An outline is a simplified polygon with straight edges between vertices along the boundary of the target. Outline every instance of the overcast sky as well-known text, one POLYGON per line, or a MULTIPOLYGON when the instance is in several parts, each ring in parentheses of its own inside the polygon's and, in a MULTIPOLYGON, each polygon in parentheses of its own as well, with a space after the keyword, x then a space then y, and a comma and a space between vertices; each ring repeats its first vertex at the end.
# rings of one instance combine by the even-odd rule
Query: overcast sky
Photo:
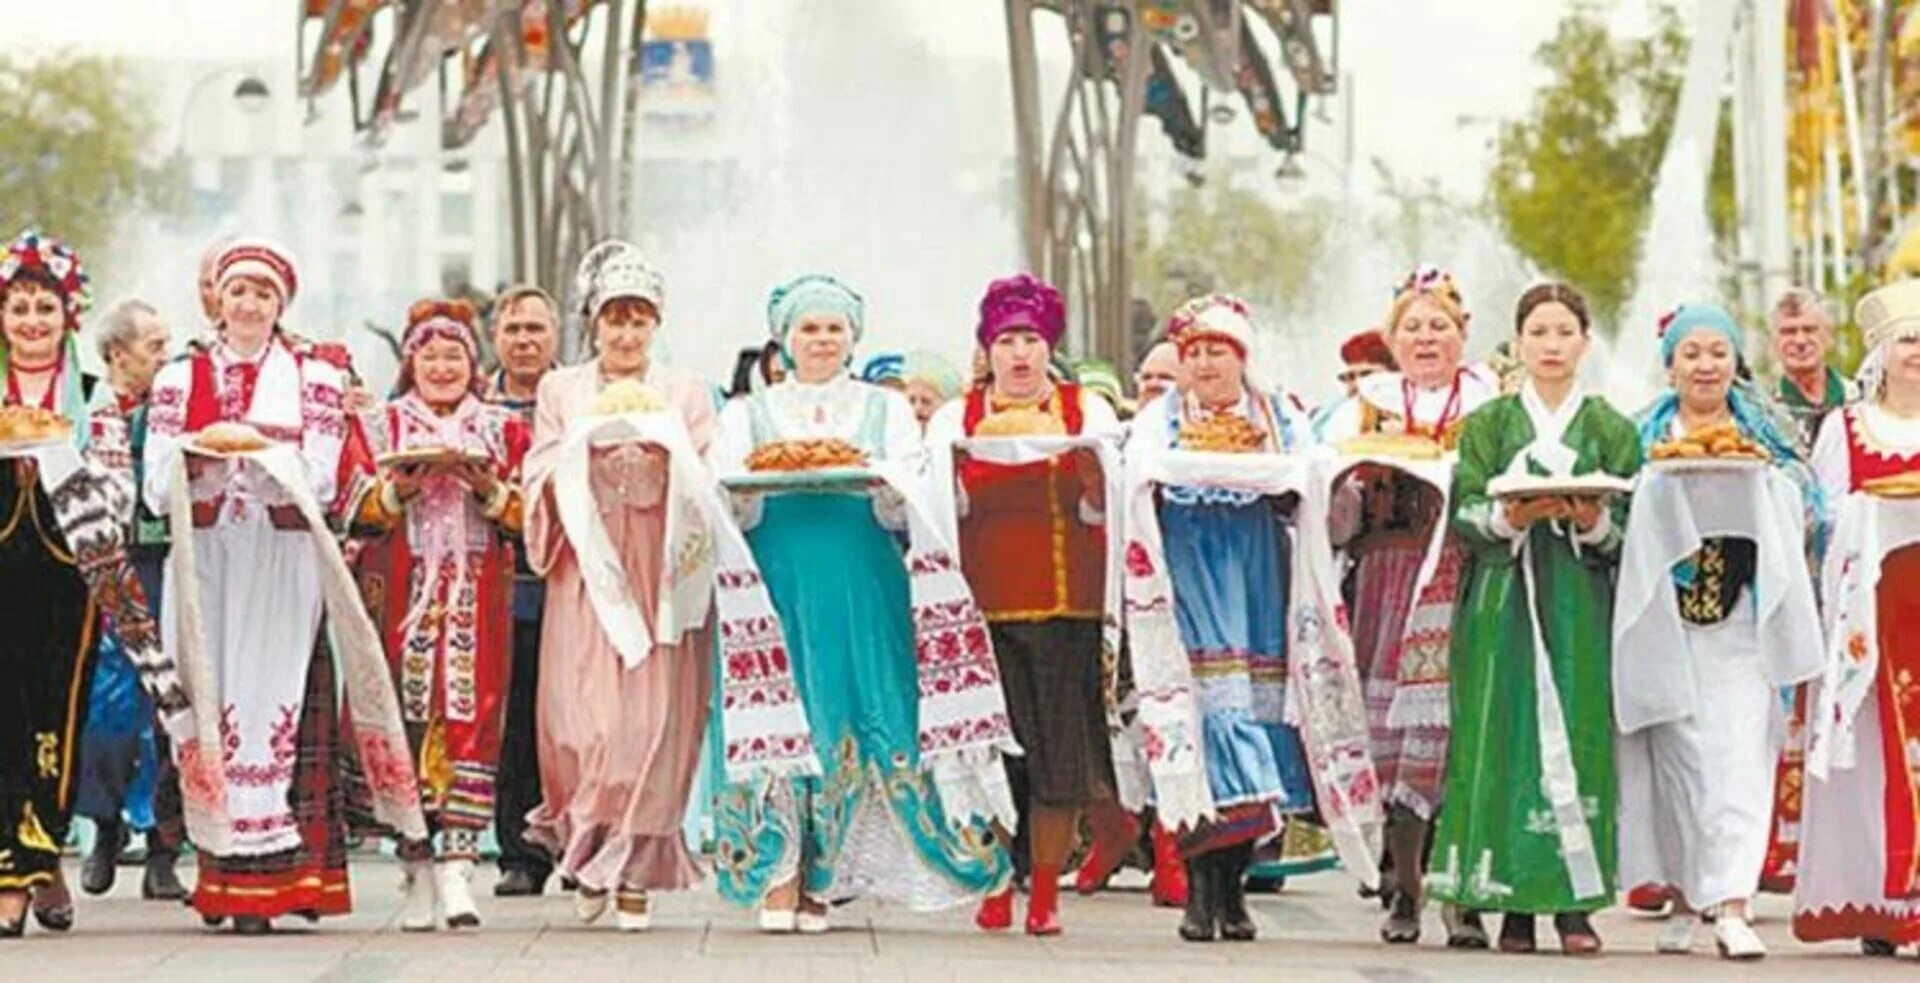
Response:
MULTIPOLYGON (((1538 75, 1531 65, 1532 51, 1550 32, 1565 8, 1558 0, 1343 0, 1342 63, 1355 82, 1358 160, 1379 155, 1403 174, 1430 173, 1458 192, 1477 195, 1489 128, 1458 125, 1459 117, 1497 118, 1521 112, 1538 75)), ((233 57, 293 58, 295 0, 61 0, 57 3, 17 4, 0 33, 0 51, 60 45, 146 57, 220 58, 233 57)), ((833 0, 837 3, 882 5, 905 13, 909 24, 940 50, 985 57, 999 57, 1005 38, 1003 4, 997 0, 833 0)), ((1615 0, 1622 24, 1635 23, 1650 0, 1615 0)), ((773 8, 798 0, 744 0, 738 8, 773 8)), ((1309 134, 1325 148, 1335 144, 1332 133, 1309 134)))

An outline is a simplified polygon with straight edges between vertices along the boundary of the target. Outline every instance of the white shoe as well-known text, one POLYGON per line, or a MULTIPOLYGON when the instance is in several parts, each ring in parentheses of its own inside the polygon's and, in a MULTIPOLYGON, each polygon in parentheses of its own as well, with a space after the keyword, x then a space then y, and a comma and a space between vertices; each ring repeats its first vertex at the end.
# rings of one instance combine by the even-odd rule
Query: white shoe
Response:
POLYGON ((597 921, 608 909, 612 895, 605 891, 594 893, 583 887, 575 891, 575 910, 577 918, 584 924, 591 924, 597 921))
POLYGON ((826 934, 830 928, 828 915, 823 912, 818 913, 801 911, 795 914, 795 930, 800 934, 826 934))
POLYGON ((470 859, 440 861, 435 868, 435 880, 442 911, 449 929, 478 928, 482 921, 469 888, 474 865, 470 859))
POLYGON ((1762 959, 1767 953, 1764 943, 1745 919, 1721 916, 1714 922, 1714 933, 1718 950, 1723 959, 1740 961, 1748 961, 1762 959))
POLYGON ((1668 954, 1686 954, 1691 952, 1695 930, 1699 920, 1697 915, 1690 912, 1678 912, 1669 917, 1662 926, 1656 938, 1654 948, 1657 953, 1668 954))
POLYGON ((400 928, 407 932, 428 932, 437 929, 436 888, 434 872, 430 861, 405 861, 403 887, 405 895, 400 918, 400 928))
POLYGON ((762 933, 783 934, 795 932, 797 925, 797 913, 792 910, 778 910, 762 909, 759 914, 759 927, 762 933))
POLYGON ((645 891, 630 891, 622 890, 617 893, 614 914, 616 930, 623 932, 644 932, 650 928, 650 912, 648 896, 645 891))

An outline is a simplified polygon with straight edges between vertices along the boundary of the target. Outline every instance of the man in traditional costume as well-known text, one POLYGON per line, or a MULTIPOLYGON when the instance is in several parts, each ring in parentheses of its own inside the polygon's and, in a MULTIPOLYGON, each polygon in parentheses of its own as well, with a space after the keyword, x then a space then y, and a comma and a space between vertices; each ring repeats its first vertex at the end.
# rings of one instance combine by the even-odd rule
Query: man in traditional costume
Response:
MULTIPOLYGON (((182 836, 178 778, 165 732, 156 728, 153 702, 146 696, 137 671, 117 636, 109 630, 101 632, 100 653, 94 670, 75 812, 95 823, 95 839, 82 869, 82 888, 90 894, 103 894, 111 889, 132 829, 145 832, 146 853, 141 895, 148 900, 179 901, 187 896, 174 868, 182 836)), ((95 394, 96 413, 117 415, 126 421, 137 488, 147 428, 147 404, 154 378, 167 356, 171 331, 149 304, 132 298, 115 305, 105 317, 96 342, 107 371, 108 388, 95 394)), ((166 549, 165 522, 138 504, 127 530, 127 551, 150 603, 159 600, 166 549)))
POLYGON ((433 930, 442 918, 450 928, 476 927, 480 920, 469 886, 482 832, 494 819, 495 785, 513 644, 511 607, 516 538, 524 515, 517 481, 530 434, 518 414, 484 401, 474 310, 465 301, 421 301, 409 310, 396 397, 361 421, 379 472, 365 475, 348 506, 353 533, 366 544, 357 559, 362 593, 385 644, 420 781, 423 811, 440 840, 431 850, 404 854, 406 896, 400 924, 403 930, 433 930))
POLYGON ((864 304, 858 294, 831 277, 806 274, 774 290, 768 304, 768 326, 790 370, 784 380, 727 405, 713 461, 723 480, 749 481, 750 458, 808 447, 831 449, 853 473, 820 485, 802 472, 754 471, 760 491, 739 499, 751 545, 787 638, 793 676, 805 708, 805 742, 819 753, 811 769, 739 766, 757 745, 782 745, 746 712, 767 689, 753 663, 726 660, 720 716, 728 775, 713 805, 720 895, 742 906, 759 906, 763 932, 826 932, 828 904, 865 895, 934 911, 968 903, 1004 888, 1010 876, 1007 853, 988 823, 1016 821, 1000 758, 1015 747, 985 625, 947 544, 929 518, 920 488, 921 442, 913 411, 903 395, 847 377, 847 360, 864 329, 864 304), (908 533, 904 559, 895 531, 908 533))
MULTIPOLYGON (((1112 403, 1077 383, 1054 383, 1045 369, 1065 329, 1065 308, 1055 288, 1024 273, 990 284, 981 302, 975 341, 988 353, 991 377, 937 413, 927 431, 930 453, 961 461, 939 461, 933 471, 957 479, 930 492, 956 501, 961 567, 987 621, 1016 737, 1026 754, 1009 762, 1010 781, 1026 806, 1030 896, 1025 931, 1037 935, 1059 934, 1058 884, 1083 812, 1111 804, 1115 796, 1103 677, 1103 623, 1107 594, 1106 477, 1100 457, 1086 446, 1012 465, 972 456, 962 442, 991 435, 1006 438, 1114 438, 1120 426, 1112 403)), ((1012 887, 987 899, 976 917, 981 928, 998 931, 1012 925, 1012 887)), ((1171 838, 1160 834, 1165 850, 1172 852, 1171 838)))
POLYGON ((1752 928, 1752 906, 1768 844, 1783 716, 1779 691, 1819 674, 1821 641, 1813 588, 1804 560, 1809 518, 1817 515, 1818 490, 1791 437, 1776 427, 1759 394, 1737 379, 1741 333, 1730 316, 1717 306, 1689 304, 1662 323, 1661 353, 1673 385, 1645 413, 1640 426, 1642 450, 1657 458, 1722 433, 1736 436, 1737 453, 1767 456, 1768 462, 1740 459, 1706 471, 1700 460, 1654 461, 1643 476, 1626 532, 1613 635, 1613 691, 1619 738, 1621 876, 1625 883, 1670 886, 1676 909, 1656 942, 1656 951, 1686 953, 1701 915, 1710 920, 1720 954, 1729 959, 1761 959, 1766 948, 1752 928))
POLYGON ((1810 692, 1809 739, 1793 925, 1795 937, 1808 942, 1858 937, 1869 954, 1891 955, 1898 946, 1920 942, 1920 757, 1914 737, 1920 730, 1920 603, 1920 505, 1911 497, 1920 478, 1920 281, 1906 280, 1880 288, 1863 298, 1854 312, 1869 353, 1860 373, 1863 401, 1831 414, 1821 428, 1811 462, 1836 517, 1821 579, 1827 640, 1824 674, 1810 692))
POLYGON ((1583 392, 1576 371, 1588 339, 1584 300, 1568 285, 1550 284, 1524 294, 1516 316, 1517 348, 1529 375, 1520 392, 1497 397, 1469 416, 1461 430, 1452 493, 1452 527, 1468 550, 1450 648, 1451 734, 1442 801, 1425 888, 1429 896, 1467 909, 1505 912, 1499 947, 1504 953, 1535 951, 1535 915, 1553 914, 1564 954, 1589 955, 1601 948, 1588 914, 1611 904, 1615 886, 1616 818, 1609 644, 1614 574, 1626 517, 1625 497, 1543 495, 1527 498, 1496 497, 1490 488, 1497 477, 1544 476, 1560 479, 1601 474, 1624 480, 1636 472, 1641 456, 1636 428, 1601 398, 1583 392), (1562 322, 1554 332, 1532 333, 1534 320, 1562 322))
POLYGON ((131 515, 132 489, 124 419, 109 407, 98 415, 88 408, 75 338, 91 296, 79 257, 58 241, 28 229, 0 253, 0 373, 5 375, 6 436, 0 495, 10 518, 0 532, 0 620, 6 627, 0 652, 0 809, 0 939, 21 936, 29 907, 43 929, 66 932, 75 923, 73 901, 60 870, 60 851, 68 836, 97 631, 104 620, 115 626, 120 642, 164 719, 177 722, 187 701, 162 650, 142 592, 125 555, 125 523, 131 515))
POLYGON ((279 325, 298 285, 294 262, 276 243, 245 239, 232 242, 218 260, 219 321, 214 343, 164 367, 154 383, 143 461, 145 503, 169 519, 172 537, 162 609, 165 638, 193 701, 191 720, 172 734, 181 775, 186 827, 198 853, 198 879, 192 903, 210 925, 230 918, 238 933, 263 934, 277 917, 343 915, 351 909, 346 856, 348 775, 362 779, 373 819, 414 843, 426 837, 415 774, 384 654, 328 523, 337 511, 348 425, 342 409, 344 380, 338 368, 291 345, 279 325))
MULTIPOLYGON (((552 858, 524 838, 526 816, 540 801, 537 712, 539 653, 545 584, 532 570, 523 540, 516 532, 511 538, 516 566, 512 594, 513 635, 512 662, 496 783, 495 834, 499 847, 500 876, 492 891, 497 896, 540 895, 552 871, 552 858)), ((499 365, 482 398, 517 415, 530 434, 533 427, 538 384, 554 366, 559 339, 558 304, 539 287, 525 286, 506 289, 496 300, 492 314, 491 342, 499 365)))
MULTIPOLYGON (((1421 881, 1427 868, 1431 825, 1440 806, 1448 739, 1449 646, 1464 550, 1458 537, 1449 534, 1444 512, 1452 459, 1436 453, 1415 462, 1390 454, 1362 455, 1359 437, 1417 438, 1434 451, 1452 451, 1466 416, 1498 394, 1497 384, 1463 365, 1462 356, 1470 318, 1458 286, 1447 272, 1425 265, 1410 272, 1393 297, 1379 349, 1362 334, 1343 345, 1343 357, 1358 365, 1399 364, 1400 371, 1367 371, 1353 382, 1353 394, 1322 421, 1322 437, 1341 446, 1353 468, 1334 498, 1332 539, 1352 565, 1345 586, 1357 663, 1364 677, 1373 755, 1388 808, 1386 851, 1392 869, 1383 898, 1389 910, 1379 932, 1387 943, 1411 944, 1421 937, 1421 881)), ((1443 908, 1450 946, 1482 949, 1487 943, 1484 929, 1470 912, 1443 908)))

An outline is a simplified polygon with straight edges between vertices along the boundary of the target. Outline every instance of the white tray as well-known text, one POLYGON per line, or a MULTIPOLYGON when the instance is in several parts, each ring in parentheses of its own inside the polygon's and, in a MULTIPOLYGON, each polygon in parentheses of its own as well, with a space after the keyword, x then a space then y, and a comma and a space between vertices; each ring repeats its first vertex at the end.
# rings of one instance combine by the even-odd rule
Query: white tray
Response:
POLYGON ((0 442, 0 458, 14 458, 31 457, 44 450, 70 443, 72 436, 57 436, 31 441, 0 442))
POLYGON ((1732 472, 1764 469, 1770 465, 1771 461, 1748 458, 1704 457, 1684 457, 1655 460, 1650 460, 1645 464, 1648 470, 1661 473, 1680 474, 1699 472, 1732 472))
POLYGON ((1496 477, 1488 483, 1487 492, 1497 498, 1553 496, 1603 497, 1627 494, 1632 490, 1632 481, 1601 473, 1573 476, 1551 477, 1525 475, 1496 477))
POLYGON ((842 467, 799 471, 755 472, 725 478, 722 484, 731 489, 773 491, 838 490, 864 488, 882 480, 875 472, 864 468, 842 467))

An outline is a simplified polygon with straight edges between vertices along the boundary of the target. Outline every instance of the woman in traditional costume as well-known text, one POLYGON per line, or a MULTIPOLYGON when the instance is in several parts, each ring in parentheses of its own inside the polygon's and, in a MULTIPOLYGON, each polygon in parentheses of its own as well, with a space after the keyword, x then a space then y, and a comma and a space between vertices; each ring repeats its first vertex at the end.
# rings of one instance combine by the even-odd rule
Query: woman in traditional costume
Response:
MULTIPOLYGON (((1414 944, 1421 935, 1421 882, 1427 867, 1431 827, 1440 804, 1448 742, 1449 641, 1464 552, 1460 539, 1448 532, 1444 508, 1446 461, 1436 462, 1425 480, 1376 460, 1358 467, 1343 481, 1334 499, 1332 539, 1352 563, 1346 591, 1357 664, 1364 679, 1374 761, 1387 803, 1386 853, 1391 865, 1383 892, 1388 911, 1379 933, 1387 943, 1414 944)), ((1354 394, 1326 419, 1321 435, 1335 444, 1383 434, 1425 438, 1445 450, 1454 450, 1465 417, 1500 393, 1497 384, 1461 364, 1470 317, 1458 287, 1447 272, 1425 265, 1410 272, 1396 292, 1384 326, 1385 352, 1367 354, 1365 344, 1354 346, 1353 358, 1397 364, 1399 371, 1372 371, 1353 380, 1354 394)), ((1485 948, 1487 936, 1476 915, 1447 906, 1442 912, 1450 947, 1485 948)))
POLYGON ((1498 946, 1504 952, 1533 952, 1535 915, 1553 914, 1563 953, 1582 956, 1600 950, 1588 913, 1610 905, 1615 887, 1615 790, 1609 646, 1614 574, 1626 517, 1626 501, 1584 497, 1494 498, 1488 484, 1503 475, 1578 476, 1597 472, 1627 479, 1640 465, 1639 439, 1632 422, 1578 384, 1577 370, 1590 338, 1576 291, 1558 284, 1525 293, 1516 314, 1517 350, 1529 374, 1519 393, 1498 397, 1471 415, 1462 429, 1453 486, 1453 528, 1468 550, 1450 650, 1451 744, 1427 887, 1430 896, 1471 909, 1506 913, 1498 946))
POLYGON ((1898 946, 1920 942, 1920 762, 1915 749, 1920 725, 1920 603, 1920 505, 1910 499, 1920 482, 1920 280, 1885 285, 1861 299, 1855 315, 1869 353, 1860 374, 1865 399, 1826 417, 1811 461, 1836 518, 1822 576, 1828 646, 1823 677, 1811 690, 1810 730, 1793 925, 1795 937, 1808 942, 1858 937, 1869 954, 1892 955, 1898 946))
MULTIPOLYGON (((1751 903, 1766 855, 1782 720, 1778 693, 1819 673, 1821 641, 1812 585, 1804 563, 1807 522, 1819 494, 1792 438, 1775 425, 1756 392, 1736 378, 1741 332, 1724 309, 1687 304, 1663 323, 1661 350, 1672 388, 1649 408, 1640 425, 1641 449, 1657 459, 1676 449, 1721 439, 1738 454, 1767 456, 1750 470, 1668 473, 1657 462, 1644 477, 1627 526, 1613 630, 1613 694, 1621 735, 1616 749, 1620 784, 1620 862, 1622 883, 1667 885, 1674 895, 1674 912, 1654 945, 1658 952, 1687 953, 1700 917, 1710 919, 1720 954, 1729 959, 1761 959, 1767 950, 1751 926, 1751 903)), ((1570 314, 1584 321, 1584 310, 1543 304, 1523 331, 1570 332, 1570 314)))
POLYGON ((363 482, 350 507, 354 533, 366 542, 358 560, 362 593, 384 641, 420 781, 423 811, 440 840, 428 856, 405 856, 407 898, 400 927, 416 931, 435 928, 439 912, 454 929, 480 924, 469 886, 482 832, 493 819, 502 720, 511 666, 514 542, 523 521, 518 475, 530 434, 516 412, 483 401, 474 310, 464 302, 422 301, 409 310, 396 397, 362 421, 372 455, 389 460, 363 482))
MULTIPOLYGON (((1071 852, 1082 813, 1113 804, 1115 793, 1103 679, 1103 617, 1106 609, 1107 557, 1104 474, 1101 458, 1086 444, 1037 452, 1032 460, 1009 464, 969 455, 956 444, 975 437, 1112 438, 1120 427, 1112 404, 1081 385, 1050 380, 1046 367, 1066 327, 1064 303, 1053 286, 1024 273, 990 283, 980 305, 976 341, 988 354, 992 377, 937 413, 927 429, 931 454, 944 455, 931 470, 947 480, 929 493, 954 500, 961 567, 988 623, 1015 734, 1025 753, 1008 764, 1013 789, 1024 799, 1031 888, 1025 930, 1034 935, 1059 934, 1058 881, 1071 852)), ((985 899, 975 921, 988 931, 1012 926, 1012 887, 985 899)), ((1117 849, 1123 852, 1132 837, 1123 835, 1117 849)))
MULTIPOLYGON (((664 279, 634 246, 616 241, 598 245, 583 258, 576 282, 597 355, 585 364, 550 371, 539 384, 532 449, 526 460, 526 544, 533 569, 547 578, 537 713, 542 802, 528 817, 527 840, 550 851, 561 874, 579 883, 576 906, 582 922, 595 922, 613 905, 618 930, 640 931, 650 927, 648 891, 685 889, 700 881, 700 869, 682 834, 682 817, 700 764, 712 671, 712 631, 703 613, 687 608, 681 618, 663 617, 678 581, 680 534, 689 524, 669 514, 669 472, 696 465, 713 432, 713 402, 702 384, 659 364, 652 350, 664 313, 664 279), (590 417, 609 415, 601 397, 609 390, 634 392, 654 410, 678 451, 650 443, 591 448, 584 469, 567 467, 573 432, 590 417), (608 580, 622 584, 632 596, 616 607, 605 599, 608 580), (609 623, 616 610, 636 619, 630 624, 609 623)), ((709 592, 711 576, 696 585, 709 592)))
MULTIPOLYGON (((768 305, 769 326, 791 370, 786 379, 727 406, 712 459, 722 477, 743 475, 754 451, 785 442, 835 440, 854 447, 886 484, 871 494, 847 489, 793 489, 742 499, 748 538, 782 622, 821 774, 762 773, 744 782, 731 776, 715 800, 716 870, 721 896, 741 906, 759 906, 762 931, 826 932, 829 903, 868 895, 929 911, 964 904, 1003 888, 1010 875, 1006 848, 992 836, 982 812, 1013 819, 999 754, 1013 747, 986 629, 947 548, 933 542, 916 495, 921 446, 913 410, 902 395, 848 378, 846 362, 864 327, 864 305, 857 294, 831 277, 808 274, 774 290, 768 305), (905 562, 891 528, 912 533, 905 562), (988 791, 960 800, 963 789, 988 791)), ((729 715, 723 735, 730 759, 743 736, 729 715)), ((730 693, 741 685, 730 662, 726 684, 730 693)))
POLYGON ((74 924, 73 899, 60 871, 60 851, 68 835, 97 632, 104 616, 114 622, 121 642, 165 718, 177 721, 186 699, 160 651, 157 632, 124 551, 124 525, 132 513, 132 485, 124 419, 114 412, 89 413, 75 340, 90 297, 80 258, 59 242, 29 229, 0 254, 0 371, 5 374, 8 458, 0 465, 0 496, 9 517, 0 530, 0 623, 6 626, 0 653, 0 804, 0 939, 22 935, 28 907, 43 928, 64 932, 74 924), (13 415, 40 410, 38 421, 13 415))
MULTIPOLYGON (((1192 812, 1155 772, 1154 785, 1160 821, 1185 833, 1178 847, 1186 860, 1187 900, 1179 934, 1188 941, 1251 940, 1258 932, 1245 903, 1245 877, 1257 843, 1280 831, 1284 815, 1304 815, 1314 809, 1315 788, 1299 730, 1286 720, 1293 565, 1293 497, 1281 498, 1249 489, 1171 485, 1161 486, 1154 505, 1177 629, 1173 655, 1190 678, 1200 730, 1197 751, 1204 766, 1205 823, 1184 820, 1192 812)), ((1233 428, 1248 438, 1236 451, 1295 455, 1312 444, 1310 420, 1291 398, 1261 388, 1247 367, 1254 333, 1249 307, 1236 298, 1214 295, 1187 302, 1169 318, 1168 335, 1178 348, 1184 385, 1144 407, 1135 419, 1129 446, 1128 474, 1144 473, 1158 455, 1188 447, 1194 430, 1233 428)), ((1149 661, 1162 656, 1140 616, 1161 611, 1163 605, 1143 602, 1130 591, 1127 604, 1135 673, 1143 703, 1160 700, 1151 681, 1161 676, 1149 661)), ((1162 566, 1135 536, 1139 518, 1129 515, 1127 563, 1134 574, 1162 566)), ((1168 735, 1150 732, 1144 742, 1151 761, 1168 735)))
POLYGON ((349 912, 345 775, 363 776, 374 821, 415 842, 426 836, 419 794, 384 657, 329 525, 337 510, 347 423, 342 407, 344 380, 336 366, 292 348, 279 325, 298 284, 287 252, 263 240, 230 243, 218 263, 219 324, 213 344, 163 368, 154 382, 144 456, 144 495, 150 510, 169 517, 173 540, 162 603, 166 643, 194 700, 192 720, 175 738, 188 834, 198 850, 198 883, 191 903, 210 925, 231 917, 236 932, 267 932, 274 918, 296 913, 310 919, 349 912))

